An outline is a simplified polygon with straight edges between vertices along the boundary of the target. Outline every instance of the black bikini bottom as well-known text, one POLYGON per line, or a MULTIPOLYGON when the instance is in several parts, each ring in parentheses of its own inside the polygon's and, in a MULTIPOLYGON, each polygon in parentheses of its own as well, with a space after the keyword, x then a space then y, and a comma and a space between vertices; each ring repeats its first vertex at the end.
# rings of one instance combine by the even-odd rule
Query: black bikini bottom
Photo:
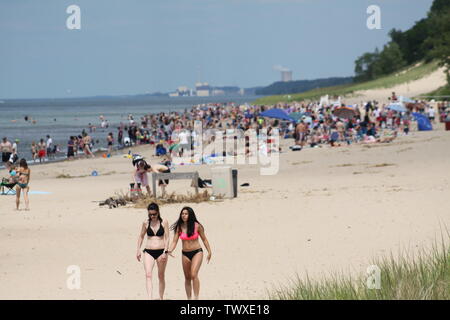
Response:
POLYGON ((159 258, 158 257, 164 253, 164 249, 155 249, 157 250, 149 249, 144 249, 143 252, 145 252, 152 256, 155 260, 159 258))
POLYGON ((197 249, 192 251, 182 251, 182 254, 188 258, 188 259, 192 261, 193 257, 199 252, 203 252, 202 248, 197 249))

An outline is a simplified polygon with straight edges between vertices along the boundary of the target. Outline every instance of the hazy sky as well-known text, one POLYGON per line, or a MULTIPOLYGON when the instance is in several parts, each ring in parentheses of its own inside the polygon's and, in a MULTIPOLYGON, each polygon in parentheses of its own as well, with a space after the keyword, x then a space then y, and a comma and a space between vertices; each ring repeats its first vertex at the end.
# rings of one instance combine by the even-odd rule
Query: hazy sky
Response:
POLYGON ((66 97, 131 94, 174 90, 177 86, 186 85, 192 88, 197 80, 206 81, 213 85, 236 85, 242 87, 267 85, 280 79, 280 74, 273 69, 274 65, 281 65, 292 70, 294 79, 311 79, 323 77, 353 75, 355 59, 363 53, 382 46, 389 40, 388 31, 393 28, 404 30, 426 16, 433 0, 122 0, 0 0, 0 98, 66 97), (366 25, 368 6, 373 4, 381 6, 382 30, 369 30, 366 25), (70 30, 66 28, 67 7, 74 4, 81 8, 81 30, 70 30))

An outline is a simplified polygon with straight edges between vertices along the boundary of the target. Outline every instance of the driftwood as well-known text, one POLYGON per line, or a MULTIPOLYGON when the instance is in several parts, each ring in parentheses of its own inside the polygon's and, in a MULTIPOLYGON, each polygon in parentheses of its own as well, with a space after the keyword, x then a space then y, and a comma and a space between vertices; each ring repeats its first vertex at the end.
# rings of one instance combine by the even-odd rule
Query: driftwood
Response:
POLYGON ((99 206, 103 206, 108 205, 109 207, 109 209, 116 208, 122 205, 123 206, 124 206, 128 203, 127 202, 125 199, 121 198, 116 198, 111 197, 100 203, 99 202, 99 206))

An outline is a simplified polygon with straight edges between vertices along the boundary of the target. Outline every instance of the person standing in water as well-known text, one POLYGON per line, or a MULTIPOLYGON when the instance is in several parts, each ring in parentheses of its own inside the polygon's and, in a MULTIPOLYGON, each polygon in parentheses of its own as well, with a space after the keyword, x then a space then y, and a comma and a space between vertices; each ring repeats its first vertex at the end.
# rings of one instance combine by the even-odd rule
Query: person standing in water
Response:
POLYGON ((159 296, 161 300, 163 300, 165 288, 165 271, 167 263, 167 257, 169 241, 169 226, 168 221, 162 218, 160 214, 159 207, 156 203, 151 203, 147 208, 148 214, 148 218, 143 221, 140 233, 138 238, 137 251, 136 257, 139 262, 142 260, 141 248, 145 235, 147 235, 147 240, 145 248, 143 251, 144 255, 143 259, 146 279, 146 286, 148 297, 149 299, 153 299, 152 286, 152 275, 154 266, 156 262, 158 268, 159 288, 159 296))
POLYGON ((113 134, 114 133, 110 132, 107 137, 108 152, 108 156, 111 156, 112 155, 113 147, 113 140, 114 142, 113 134))

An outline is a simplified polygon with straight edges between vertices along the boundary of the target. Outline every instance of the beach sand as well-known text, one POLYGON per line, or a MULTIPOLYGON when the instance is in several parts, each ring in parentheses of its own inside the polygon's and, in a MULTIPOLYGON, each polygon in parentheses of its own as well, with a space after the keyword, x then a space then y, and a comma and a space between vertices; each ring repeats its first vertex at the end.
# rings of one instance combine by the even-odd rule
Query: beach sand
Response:
MULTIPOLYGON (((439 236, 444 225, 450 228, 450 132, 443 131, 443 124, 437 124, 438 130, 430 132, 413 132, 407 137, 402 136, 390 144, 356 145, 333 148, 326 147, 292 152, 287 147, 293 140, 285 141, 278 175, 260 176, 258 165, 239 165, 239 184, 247 182, 251 186, 239 188, 238 198, 219 202, 191 204, 204 227, 214 253, 210 265, 204 260, 199 275, 201 283, 200 299, 246 299, 267 298, 266 292, 272 285, 285 284, 298 273, 302 278, 306 271, 314 278, 336 271, 352 274, 364 273, 372 258, 408 250, 414 252, 428 247, 439 236)), ((121 191, 128 191, 132 168, 130 160, 120 155, 110 158, 99 158, 32 166, 31 191, 44 191, 52 194, 30 194, 31 211, 14 211, 14 196, 0 196, 0 299, 145 299, 146 295, 143 265, 135 257, 138 233, 147 214, 145 209, 99 207, 98 202, 121 191), (66 285, 69 265, 78 265, 81 271, 81 289, 69 290, 66 285), (80 177, 69 179, 57 178, 61 173, 80 177), (91 170, 99 170, 99 176, 90 176, 91 170)), ((181 265, 181 242, 175 252, 176 258, 169 258, 166 274, 166 299, 185 299, 184 280, 181 265)), ((182 204, 162 206, 161 215, 172 223, 178 217, 182 204)), ((210 166, 178 166, 175 172, 198 170, 202 178, 210 178, 210 166)), ((188 181, 170 181, 168 192, 185 193, 191 189, 188 181)), ((149 146, 140 146, 137 151, 150 158, 152 152, 149 146)), ((157 296, 156 268, 153 293, 157 296)), ((2 169, 0 177, 7 173, 2 169)))
POLYGON ((392 92, 396 92, 396 96, 404 96, 410 98, 416 97, 422 95, 427 94, 441 87, 446 85, 447 82, 445 72, 445 68, 441 67, 424 77, 407 83, 400 84, 390 88, 382 88, 355 92, 351 97, 347 97, 344 99, 346 103, 353 104, 375 100, 384 103, 388 103, 388 97, 392 97, 392 92))

